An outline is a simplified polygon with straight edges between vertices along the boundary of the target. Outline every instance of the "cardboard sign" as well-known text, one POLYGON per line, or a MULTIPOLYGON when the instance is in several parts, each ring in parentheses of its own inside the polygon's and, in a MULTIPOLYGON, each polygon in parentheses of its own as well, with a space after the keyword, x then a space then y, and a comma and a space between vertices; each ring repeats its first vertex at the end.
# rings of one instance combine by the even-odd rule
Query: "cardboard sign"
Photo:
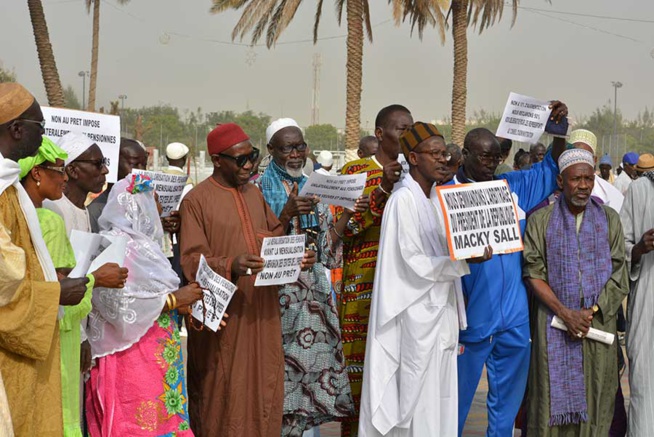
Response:
POLYGON ((483 256, 484 250, 488 245, 492 246, 494 254, 510 253, 523 250, 523 244, 521 235, 517 210, 507 182, 502 180, 469 184, 449 185, 437 187, 438 198, 444 215, 448 243, 451 259, 456 260, 466 259, 483 256))
POLYGON ((109 159, 109 172, 106 177, 108 183, 113 183, 117 181, 117 177, 120 141, 120 118, 114 115, 88 112, 76 110, 41 106, 46 123, 45 134, 55 142, 69 132, 83 133, 99 146, 104 156, 109 159))
POLYGON ((497 131, 496 136, 500 137, 532 144, 537 143, 544 131, 551 112, 549 106, 549 102, 536 99, 511 92, 508 99, 497 131))
POLYGON ((265 261, 264 269, 258 273, 255 282, 255 286, 281 285, 296 282, 301 270, 301 263, 304 256, 306 235, 302 234, 300 235, 294 235, 264 238, 260 255, 265 261))
POLYGON ((356 201, 363 193, 365 187, 367 175, 366 173, 351 175, 326 175, 316 172, 312 172, 299 194, 301 196, 318 196, 323 203, 345 207, 349 209, 353 209, 356 201))
POLYGON ((152 179, 154 188, 158 195, 159 202, 162 207, 162 212, 161 217, 168 217, 172 211, 176 210, 179 203, 188 179, 188 175, 178 175, 134 169, 131 173, 146 175, 152 179))
POLYGON ((213 271, 208 265, 204 256, 202 254, 200 260, 196 276, 196 281, 203 290, 203 299, 195 302, 192 306, 192 316, 213 331, 217 331, 226 309, 237 288, 235 285, 213 271))

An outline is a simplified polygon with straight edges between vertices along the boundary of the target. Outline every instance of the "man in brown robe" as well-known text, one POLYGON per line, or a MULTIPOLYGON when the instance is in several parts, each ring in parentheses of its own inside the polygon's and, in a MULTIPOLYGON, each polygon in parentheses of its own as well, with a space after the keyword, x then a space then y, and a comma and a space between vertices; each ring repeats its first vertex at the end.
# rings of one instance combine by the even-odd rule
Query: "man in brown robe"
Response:
POLYGON ((191 427, 196 437, 278 437, 281 433, 284 386, 284 356, 282 348, 278 286, 254 287, 255 275, 264 267, 263 259, 259 257, 263 237, 284 235, 282 226, 256 186, 247 183, 259 154, 240 127, 232 123, 217 126, 207 137, 208 150, 214 166, 214 175, 196 186, 182 201, 180 212, 182 219, 180 243, 182 270, 189 281, 194 281, 201 253, 212 269, 239 287, 226 310, 229 315, 227 326, 215 333, 205 328, 200 331, 189 329, 188 350, 188 381, 189 411, 191 427))
POLYGON ((6 391, 15 436, 59 436, 63 434, 61 397, 60 354, 57 317, 59 304, 77 304, 83 296, 87 279, 67 279, 59 283, 42 238, 34 206, 18 181, 19 171, 18 160, 35 154, 41 143, 44 121, 39 104, 29 92, 19 84, 0 83, 0 368, 6 391))

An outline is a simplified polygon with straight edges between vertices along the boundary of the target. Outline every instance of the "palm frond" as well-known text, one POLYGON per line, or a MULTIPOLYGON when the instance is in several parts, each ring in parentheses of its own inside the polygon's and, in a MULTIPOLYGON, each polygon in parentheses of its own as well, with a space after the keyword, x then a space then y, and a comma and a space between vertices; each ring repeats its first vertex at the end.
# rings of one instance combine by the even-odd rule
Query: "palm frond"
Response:
POLYGON ((282 0, 270 22, 267 33, 267 47, 269 48, 274 45, 282 33, 288 26, 293 19, 302 0, 282 0))
MULTIPOLYGON (((504 4, 504 0, 470 0, 468 13, 469 25, 478 27, 480 35, 485 30, 501 20, 503 14, 504 4)), ((519 0, 511 0, 512 8, 512 18, 511 27, 516 23, 519 0)))
POLYGON ((345 2, 347 0, 336 0, 335 3, 335 7, 337 16, 337 20, 340 26, 342 22, 343 13, 345 2))
POLYGON ((323 0, 319 0, 317 6, 315 15, 314 19, 313 36, 313 41, 315 45, 317 43, 319 26, 322 12, 323 0))
POLYGON ((368 0, 361 0, 363 4, 363 8, 364 14, 363 18, 365 26, 367 36, 370 43, 374 42, 373 41, 372 26, 371 24, 370 13, 369 3, 368 0))

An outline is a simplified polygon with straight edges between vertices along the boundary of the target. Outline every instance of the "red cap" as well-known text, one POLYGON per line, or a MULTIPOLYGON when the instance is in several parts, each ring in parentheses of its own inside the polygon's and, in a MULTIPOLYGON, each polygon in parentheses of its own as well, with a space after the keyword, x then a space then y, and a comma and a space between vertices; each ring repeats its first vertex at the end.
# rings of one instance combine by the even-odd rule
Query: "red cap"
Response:
POLYGON ((210 155, 218 154, 241 142, 247 141, 250 139, 247 134, 243 131, 241 127, 234 123, 218 124, 207 136, 207 148, 210 155))

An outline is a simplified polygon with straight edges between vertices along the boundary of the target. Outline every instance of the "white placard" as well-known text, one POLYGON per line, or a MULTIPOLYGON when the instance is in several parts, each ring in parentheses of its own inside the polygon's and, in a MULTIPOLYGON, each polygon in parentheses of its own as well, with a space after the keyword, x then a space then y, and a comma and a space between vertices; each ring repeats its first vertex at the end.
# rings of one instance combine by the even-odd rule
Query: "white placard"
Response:
MULTIPOLYGON (((585 337, 586 338, 600 342, 608 345, 612 345, 616 335, 600 330, 591 327, 585 337)), ((567 331, 568 329, 564 322, 555 315, 552 319, 551 326, 555 328, 560 330, 567 331)))
POLYGON ((76 110, 41 106, 46 123, 45 135, 56 141, 69 132, 75 132, 85 134, 100 147, 104 156, 109 159, 109 172, 106 177, 108 183, 113 183, 117 181, 117 176, 120 142, 120 117, 114 115, 88 112, 76 110))
POLYGON ((509 253, 523 250, 523 244, 520 231, 519 220, 513 197, 505 180, 498 180, 470 184, 448 185, 437 187, 437 192, 445 220, 445 225, 450 255, 453 260, 459 260, 483 256, 484 250, 488 245, 493 247, 494 254, 509 253))
POLYGON ((213 271, 208 265, 204 256, 202 254, 200 260, 196 276, 196 281, 203 290, 203 299, 195 302, 192 306, 192 316, 213 331, 217 331, 226 309, 237 288, 234 284, 213 271))
POLYGON ((508 99, 497 131, 496 136, 532 144, 537 143, 544 131, 551 112, 549 106, 549 102, 518 94, 511 92, 508 99))
POLYGON ((103 265, 107 263, 115 263, 122 267, 123 265, 126 252, 127 238, 124 236, 110 236, 83 232, 75 229, 71 231, 70 240, 76 260, 76 265, 69 275, 70 278, 79 278, 95 271, 103 265))
POLYGON ((328 204, 341 206, 349 209, 353 209, 356 201, 363 193, 366 182, 367 174, 365 173, 350 175, 325 175, 317 172, 313 172, 299 193, 300 196, 316 196, 320 198, 321 202, 328 204))
POLYGON ((176 210, 179 203, 188 179, 188 175, 179 175, 135 169, 131 173, 146 175, 152 179, 154 188, 158 195, 158 200, 162 207, 162 212, 161 217, 168 217, 172 211, 176 210))
POLYGON ((255 286, 281 285, 296 282, 301 270, 301 263, 304 256, 306 235, 302 234, 300 235, 294 235, 264 238, 262 243, 261 256, 265 261, 264 269, 256 275, 255 286))

